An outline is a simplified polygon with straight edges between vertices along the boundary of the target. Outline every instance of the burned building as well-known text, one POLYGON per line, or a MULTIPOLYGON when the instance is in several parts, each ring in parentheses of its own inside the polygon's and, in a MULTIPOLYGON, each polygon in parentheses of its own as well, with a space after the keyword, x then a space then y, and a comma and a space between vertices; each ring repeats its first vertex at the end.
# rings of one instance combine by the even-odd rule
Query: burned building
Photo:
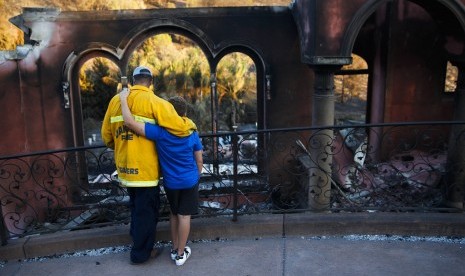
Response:
MULTIPOLYGON (((273 144, 274 134, 264 134, 267 130, 311 127, 322 128, 305 134, 300 137, 316 165, 307 166, 309 204, 315 208, 328 207, 331 182, 327 176, 334 172, 334 165, 349 166, 338 153, 330 153, 337 128, 333 129, 335 118, 334 76, 344 74, 342 67, 351 64, 353 55, 358 55, 366 61, 367 68, 359 73, 368 75, 366 107, 364 113, 367 137, 365 155, 379 163, 392 156, 393 144, 418 144, 419 136, 413 135, 404 129, 391 135, 388 144, 384 138, 386 124, 398 124, 421 123, 423 136, 430 144, 422 144, 414 149, 428 151, 429 145, 442 143, 441 148, 447 156, 445 163, 458 167, 441 171, 441 182, 445 187, 446 201, 451 206, 463 208, 464 159, 463 135, 465 112, 463 69, 464 64, 465 0, 433 0, 429 1, 403 0, 296 0, 288 6, 276 7, 196 8, 108 11, 64 12, 51 8, 26 8, 10 21, 24 32, 25 44, 15 50, 1 53, 0 78, 2 84, 0 105, 2 142, 0 148, 0 156, 25 155, 37 152, 82 147, 86 146, 86 138, 83 132, 82 105, 79 81, 79 71, 84 62, 95 57, 103 57, 115 63, 123 76, 128 74, 128 62, 133 51, 147 38, 162 33, 172 33, 191 39, 202 51, 210 65, 211 94, 215 95, 216 69, 223 56, 233 52, 243 53, 251 58, 256 67, 256 124, 259 134, 257 151, 264 151, 273 144), (458 67, 457 88, 453 91, 444 91, 448 63, 458 67), (439 122, 449 122, 433 133, 426 131, 439 122)), ((278 172, 268 164, 281 163, 282 167, 293 166, 279 160, 286 159, 290 152, 275 151, 271 154, 258 154, 258 170, 264 170, 270 183, 284 183, 290 181, 286 173, 278 172)), ((13 195, 11 184, 17 181, 3 170, 0 174, 3 198, 13 195)), ((70 183, 62 183, 69 188, 59 193, 64 206, 76 200, 70 183)), ((3 200, 3 213, 15 212, 3 200)), ((86 166, 85 159, 77 158, 77 167, 86 166)), ((212 113, 219 107, 212 96, 212 113)), ((78 181, 87 181, 85 168, 78 181)), ((29 187, 23 190, 50 189, 29 187)), ((216 134, 213 126, 211 132, 202 134, 216 134)), ((290 137, 289 142, 294 145, 295 139, 290 137)), ((353 155, 348 161, 353 164, 353 155)), ((47 185, 47 177, 42 182, 47 185)))

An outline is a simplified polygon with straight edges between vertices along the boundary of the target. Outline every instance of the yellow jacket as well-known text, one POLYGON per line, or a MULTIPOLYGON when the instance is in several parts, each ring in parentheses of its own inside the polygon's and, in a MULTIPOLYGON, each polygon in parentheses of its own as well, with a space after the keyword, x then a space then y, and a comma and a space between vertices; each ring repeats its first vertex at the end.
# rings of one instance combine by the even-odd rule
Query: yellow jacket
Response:
MULTIPOLYGON (((149 140, 143 136, 139 136, 124 126, 122 115, 119 95, 115 95, 110 102, 103 121, 101 132, 102 138, 105 144, 110 148, 114 149, 114 156, 118 174, 118 179, 123 186, 130 187, 144 187, 157 186, 161 171, 160 171, 157 152, 153 141, 149 140)), ((137 121, 154 123, 166 128, 171 133, 178 136, 188 136, 197 127, 190 119, 178 116, 173 106, 167 101, 155 95, 149 88, 139 85, 131 86, 131 91, 128 97, 128 104, 131 111, 137 121)))

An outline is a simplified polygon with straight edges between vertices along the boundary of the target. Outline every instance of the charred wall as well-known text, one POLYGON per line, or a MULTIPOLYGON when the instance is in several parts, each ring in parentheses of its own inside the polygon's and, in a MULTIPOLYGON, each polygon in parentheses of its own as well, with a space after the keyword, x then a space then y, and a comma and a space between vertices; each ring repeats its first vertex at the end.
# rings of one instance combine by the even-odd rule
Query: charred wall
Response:
MULTIPOLYGON (((184 35, 198 43, 213 69, 224 55, 237 50, 250 55, 257 65, 257 104, 259 129, 311 126, 313 122, 312 113, 318 105, 314 100, 316 78, 323 84, 321 99, 329 106, 334 97, 329 76, 344 65, 350 64, 353 51, 366 59, 369 69, 368 122, 446 121, 454 118, 453 100, 443 90, 446 61, 463 59, 465 15, 463 7, 464 0, 413 1, 363 0, 295 0, 293 7, 259 7, 138 10, 87 12, 62 12, 52 9, 28 9, 10 21, 25 31, 27 45, 14 53, 4 53, 0 65, 0 132, 3 138, 0 144, 0 156, 80 146, 84 145, 79 85, 79 67, 88 57, 105 56, 117 64, 125 75, 130 52, 146 38, 161 32, 172 32, 184 35), (271 77, 270 91, 266 91, 266 76, 271 77), (68 104, 66 92, 70 99, 68 104)), ((289 152, 280 152, 268 157, 271 165, 292 166, 282 161, 289 157, 289 152)), ((292 179, 285 174, 270 175, 271 181, 288 184, 292 179)), ((321 108, 320 117, 333 114, 334 110, 321 108)))
POLYGON ((11 20, 29 31, 25 40, 34 45, 26 58, 19 60, 9 60, 4 63, 3 68, 12 68, 0 77, 7 79, 2 104, 14 110, 8 113, 7 118, 14 114, 14 119, 2 121, 0 131, 5 132, 11 129, 16 129, 6 143, 1 146, 0 153, 4 155, 77 146, 83 145, 80 124, 81 117, 80 110, 78 79, 79 60, 91 55, 105 55, 114 61, 124 72, 130 51, 147 37, 160 32, 174 32, 189 36, 203 49, 213 67, 223 55, 233 51, 239 51, 251 55, 258 67, 257 77, 259 118, 259 128, 276 128, 288 126, 303 126, 310 125, 311 96, 311 70, 300 62, 299 40, 292 15, 287 7, 262 8, 215 8, 90 12, 60 12, 48 9, 25 9, 22 15, 11 20), (65 109, 62 82, 70 81, 71 107, 65 109), (265 75, 271 76, 271 91, 266 96, 264 90, 265 75), (22 117, 17 116, 18 111, 24 112, 22 117), (280 112, 286 110, 293 110, 293 112, 280 112))

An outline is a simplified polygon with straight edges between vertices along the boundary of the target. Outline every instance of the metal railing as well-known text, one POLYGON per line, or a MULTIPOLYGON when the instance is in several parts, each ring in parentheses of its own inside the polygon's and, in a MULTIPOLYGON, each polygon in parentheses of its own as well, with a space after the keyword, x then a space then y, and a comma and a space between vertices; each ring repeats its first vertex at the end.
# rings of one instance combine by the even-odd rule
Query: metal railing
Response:
MULTIPOLYGON (((199 186, 200 217, 229 215, 234 221, 242 214, 291 212, 314 210, 315 194, 323 198, 324 207, 332 212, 345 211, 462 211, 444 204, 452 191, 458 191, 458 197, 463 204, 463 182, 465 171, 465 122, 427 122, 423 123, 362 125, 344 125, 319 128, 313 127, 234 132, 201 136, 204 147, 204 168, 199 186), (325 162, 330 164, 330 172, 320 165, 325 162)), ((131 222, 127 191, 118 185, 116 170, 113 160, 113 151, 99 145, 0 157, 0 196, 1 208, 0 233, 2 244, 6 244, 9 239, 33 234, 98 227, 131 222)), ((162 220, 168 218, 169 205, 162 190, 160 214, 162 220)))

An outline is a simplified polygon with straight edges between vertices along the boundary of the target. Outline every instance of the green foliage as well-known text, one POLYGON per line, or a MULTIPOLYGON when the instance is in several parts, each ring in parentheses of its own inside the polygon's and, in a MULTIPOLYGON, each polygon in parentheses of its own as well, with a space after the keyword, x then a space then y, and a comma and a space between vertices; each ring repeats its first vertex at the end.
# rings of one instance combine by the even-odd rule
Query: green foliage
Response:
POLYGON ((3 20, 0 20, 0 50, 2 49, 7 50, 11 50, 15 49, 17 45, 21 45, 23 41, 21 32, 17 29, 16 30, 13 26, 9 26, 5 24, 3 24, 3 20))
MULTIPOLYGON (((154 74, 154 87, 157 95, 166 99, 175 95, 181 95, 189 102, 196 106, 205 106, 200 102, 210 99, 203 96, 207 93, 209 94, 209 71, 208 62, 199 47, 192 41, 185 37, 174 34, 165 33, 149 38, 135 50, 129 61, 131 69, 139 65, 145 65, 151 68, 154 74)), ((197 122, 199 129, 206 129, 209 123, 197 122)), ((201 116, 205 119, 205 116, 199 114, 197 108, 195 114, 190 113, 195 117, 201 116)))
MULTIPOLYGON (((135 50, 129 61, 130 66, 129 72, 138 65, 145 65, 152 69, 154 74, 154 85, 156 94, 165 99, 175 95, 183 96, 194 107, 189 115, 197 124, 200 131, 211 131, 212 121, 210 75, 209 65, 201 49, 192 41, 186 37, 171 33, 165 33, 149 38, 135 50)), ((232 130, 232 125, 243 124, 256 124, 256 72, 254 62, 247 56, 240 53, 233 53, 223 58, 217 69, 217 82, 219 126, 219 130, 232 130)))
POLYGON ((445 86, 444 91, 447 92, 455 92, 457 86, 458 74, 458 68, 450 63, 449 61, 447 64, 446 78, 445 81, 445 86))
POLYGON ((8 1, 0 0, 0 50, 13 50, 18 45, 22 44, 23 40, 21 31, 9 22, 8 19, 14 15, 15 10, 9 5, 8 1))
MULTIPOLYGON (((359 74, 357 75, 339 75, 335 76, 335 92, 339 99, 339 101, 343 103, 352 98, 358 98, 366 102, 367 96, 368 74, 359 74)), ((349 70, 368 69, 367 64, 364 59, 354 54, 352 54, 353 60, 352 64, 344 66, 341 70, 349 70)))
POLYGON ((256 74, 255 65, 249 57, 243 54, 235 52, 224 57, 218 66, 217 73, 219 110, 219 117, 220 129, 232 131, 234 126, 241 124, 255 124, 257 119, 256 116, 256 74))
POLYGON ((119 72, 115 65, 106 59, 102 58, 94 58, 85 63, 81 70, 80 75, 81 98, 82 112, 83 119, 86 121, 94 121, 101 122, 103 119, 110 99, 115 95, 119 78, 119 72))

